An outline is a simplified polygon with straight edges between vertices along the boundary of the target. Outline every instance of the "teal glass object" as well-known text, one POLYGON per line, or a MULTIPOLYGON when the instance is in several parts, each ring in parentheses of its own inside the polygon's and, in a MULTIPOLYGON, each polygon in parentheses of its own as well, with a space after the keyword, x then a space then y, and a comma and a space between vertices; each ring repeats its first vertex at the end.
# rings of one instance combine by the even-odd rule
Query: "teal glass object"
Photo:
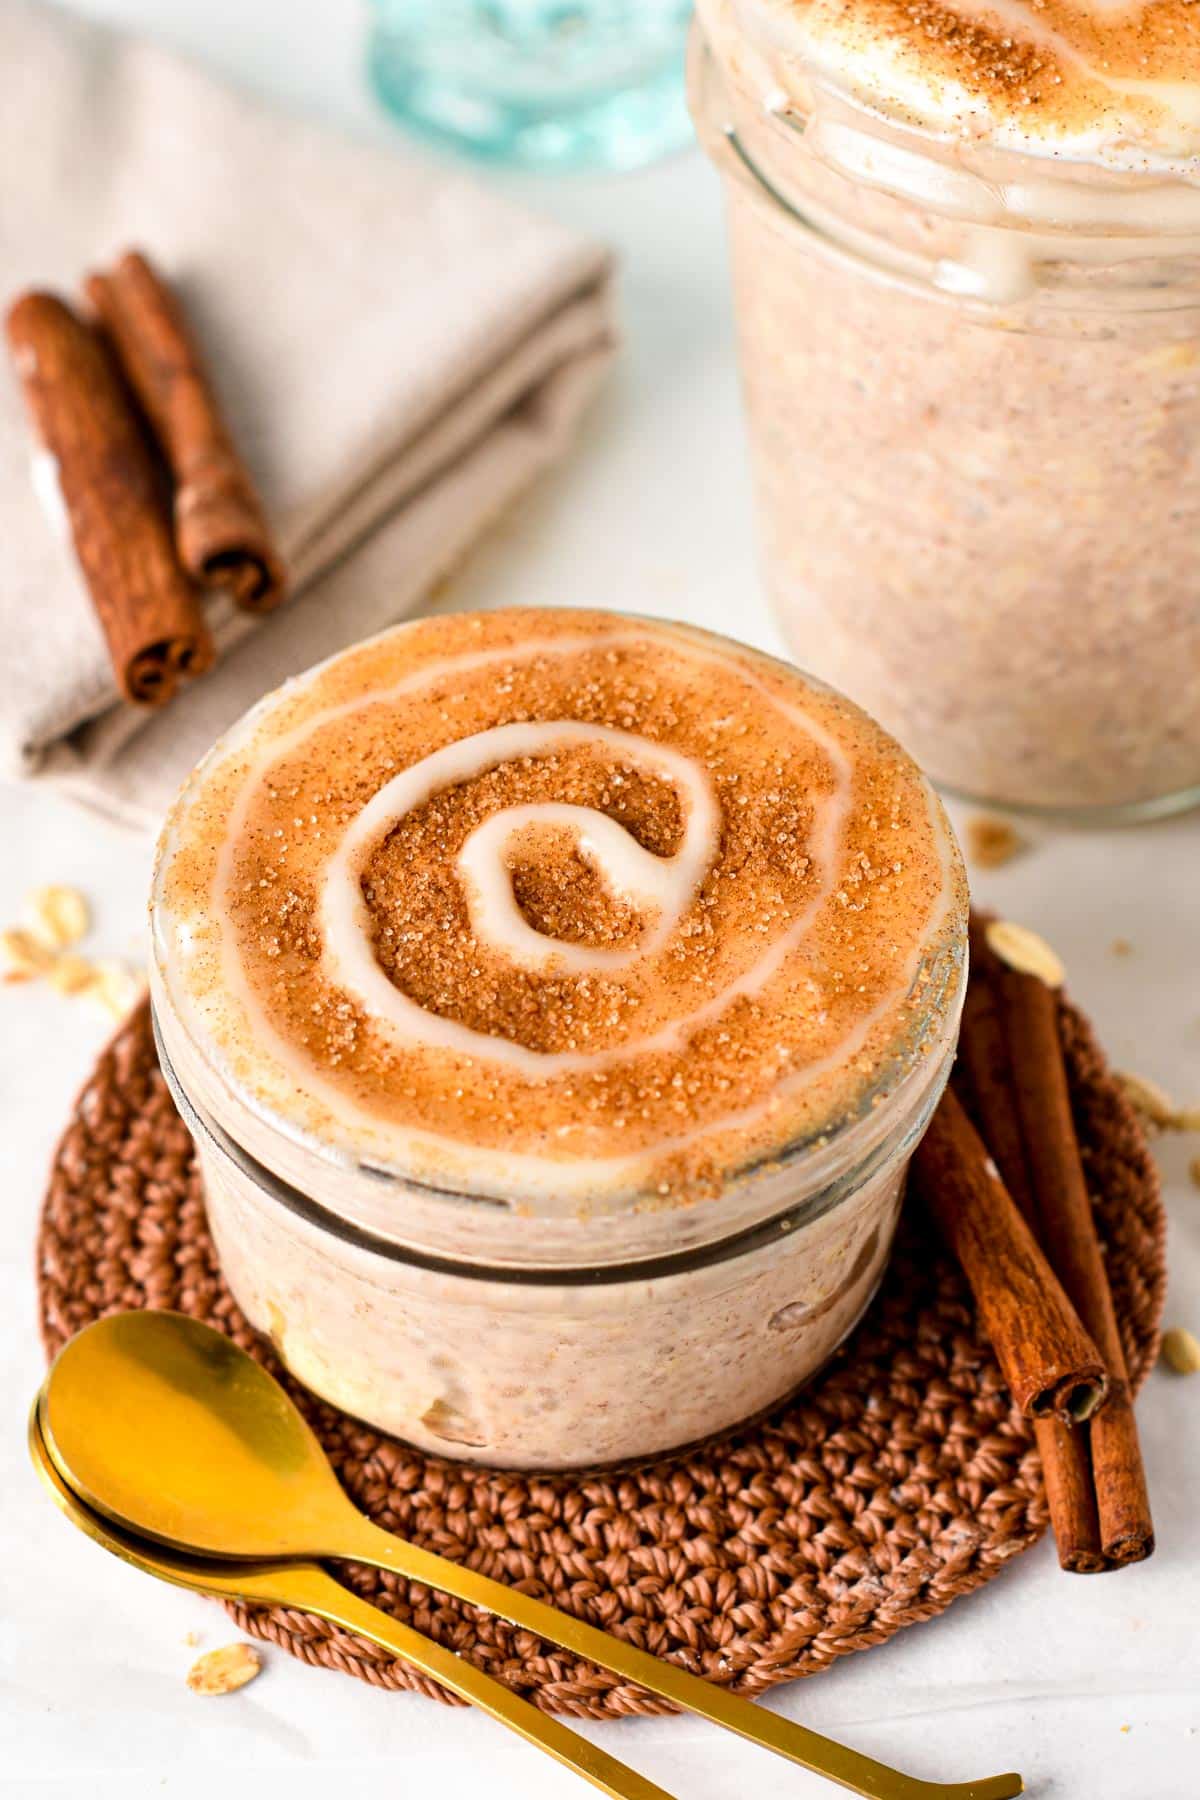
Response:
POLYGON ((388 110, 404 125, 446 147, 499 163, 540 169, 635 168, 691 142, 693 135, 684 97, 684 52, 691 0, 396 0, 374 0, 368 65, 372 84, 388 110))

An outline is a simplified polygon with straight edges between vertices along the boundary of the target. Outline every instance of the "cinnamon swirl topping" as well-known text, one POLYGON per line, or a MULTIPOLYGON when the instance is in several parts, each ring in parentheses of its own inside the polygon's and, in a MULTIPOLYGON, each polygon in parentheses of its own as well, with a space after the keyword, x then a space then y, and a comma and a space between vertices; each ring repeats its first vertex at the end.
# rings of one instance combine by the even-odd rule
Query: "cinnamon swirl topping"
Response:
POLYGON ((506 1199, 568 1192, 586 1201, 621 1192, 670 1202, 854 1114, 913 1066, 929 1022, 954 984, 965 910, 961 866, 939 804, 907 755, 847 701, 781 665, 705 633, 607 613, 515 611, 419 621, 345 653, 261 704, 200 767, 168 822, 160 853, 156 915, 158 970, 197 1044, 259 1110, 337 1153, 506 1199))
POLYGON ((1006 147, 1134 172, 1169 168, 1195 182, 1200 145, 1200 26, 1192 0, 697 0, 704 27, 740 63, 751 64, 771 105, 794 99, 807 111, 815 83, 826 84, 885 117, 968 141, 990 141, 1006 147))

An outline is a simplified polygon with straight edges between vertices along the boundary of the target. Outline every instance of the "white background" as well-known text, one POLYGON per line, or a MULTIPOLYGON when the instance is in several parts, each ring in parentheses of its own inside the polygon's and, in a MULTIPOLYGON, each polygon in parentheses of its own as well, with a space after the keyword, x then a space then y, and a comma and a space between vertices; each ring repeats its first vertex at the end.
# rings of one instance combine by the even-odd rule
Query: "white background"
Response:
MULTIPOLYGON (((269 1650, 266 1672, 238 1697, 202 1701, 184 1688, 192 1631, 208 1649, 235 1636, 216 1608, 130 1571, 75 1535, 44 1499, 24 1461, 24 1413, 42 1373, 34 1320, 31 1250, 37 1205, 50 1151, 107 1029, 85 1006, 33 988, 0 990, 0 1493, 0 1792, 78 1800, 215 1800, 436 1794, 442 1800, 567 1800, 584 1786, 484 1719, 311 1670, 269 1650)), ((1061 1575, 1048 1542, 940 1619, 776 1696, 769 1704, 915 1773, 944 1780, 1020 1768, 1032 1792, 1062 1800, 1193 1800, 1200 1791, 1200 1381, 1155 1371, 1139 1408, 1160 1540, 1153 1562, 1090 1580, 1061 1575)), ((616 244, 623 256, 627 349, 578 454, 509 520, 456 583, 448 604, 573 603, 624 606, 685 618, 779 648, 756 582, 715 178, 695 152, 644 176, 520 184, 531 200, 616 244)), ((1038 833, 1028 856, 976 881, 980 897, 1041 930, 1066 956, 1073 993, 1094 1016, 1115 1061, 1158 1079, 1180 1098, 1200 1102, 1200 817, 1124 833, 1038 833)), ((88 10, 156 30, 239 78, 360 132, 387 135, 359 75, 364 15, 347 0, 300 8, 280 0, 92 0, 88 10)), ((0 924, 14 918, 29 885, 74 881, 93 897, 98 951, 139 956, 149 845, 99 825, 42 791, 0 789, 0 924)), ((771 1800, 832 1792, 819 1780, 697 1722, 674 1719, 586 1729, 683 1800, 749 1795, 771 1800)), ((1171 1218, 1169 1319, 1200 1329, 1200 1195, 1185 1178, 1199 1138, 1159 1142, 1171 1218)))

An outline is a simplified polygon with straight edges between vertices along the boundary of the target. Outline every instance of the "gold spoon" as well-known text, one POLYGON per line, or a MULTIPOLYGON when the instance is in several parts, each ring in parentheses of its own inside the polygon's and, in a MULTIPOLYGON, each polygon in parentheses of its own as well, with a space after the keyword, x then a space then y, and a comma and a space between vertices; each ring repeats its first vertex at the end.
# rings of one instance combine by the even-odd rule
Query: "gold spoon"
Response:
POLYGON ((38 1415, 47 1450, 61 1475, 87 1505, 128 1529, 199 1555, 259 1560, 349 1560, 381 1567, 504 1618, 871 1800, 1010 1800, 1024 1791, 1021 1776, 1011 1773, 965 1783, 939 1784, 913 1778, 755 1705, 544 1603, 386 1532, 358 1512, 339 1484, 320 1444, 278 1382, 220 1332, 177 1313, 136 1311, 110 1316, 86 1328, 66 1345, 45 1380, 38 1415))
POLYGON ((432 1677, 617 1800, 673 1800, 669 1794, 455 1654, 394 1619, 339 1584, 323 1568, 304 1562, 247 1562, 193 1557, 121 1530, 86 1505, 58 1473, 42 1436, 35 1407, 29 1425, 29 1449, 36 1469, 59 1508, 86 1535, 132 1566, 173 1584, 215 1597, 293 1608, 324 1619, 368 1639, 432 1677))

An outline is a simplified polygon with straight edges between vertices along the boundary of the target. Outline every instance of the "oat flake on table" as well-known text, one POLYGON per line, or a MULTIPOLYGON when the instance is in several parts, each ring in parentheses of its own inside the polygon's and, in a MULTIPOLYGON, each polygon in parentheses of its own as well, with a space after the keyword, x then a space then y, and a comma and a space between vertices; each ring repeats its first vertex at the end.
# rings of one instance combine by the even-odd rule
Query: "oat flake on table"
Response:
POLYGON ((241 1641, 205 1653, 195 1660, 187 1676, 187 1685, 194 1692, 203 1696, 221 1695, 238 1690, 257 1677, 262 1668, 261 1654, 251 1645, 241 1641))

